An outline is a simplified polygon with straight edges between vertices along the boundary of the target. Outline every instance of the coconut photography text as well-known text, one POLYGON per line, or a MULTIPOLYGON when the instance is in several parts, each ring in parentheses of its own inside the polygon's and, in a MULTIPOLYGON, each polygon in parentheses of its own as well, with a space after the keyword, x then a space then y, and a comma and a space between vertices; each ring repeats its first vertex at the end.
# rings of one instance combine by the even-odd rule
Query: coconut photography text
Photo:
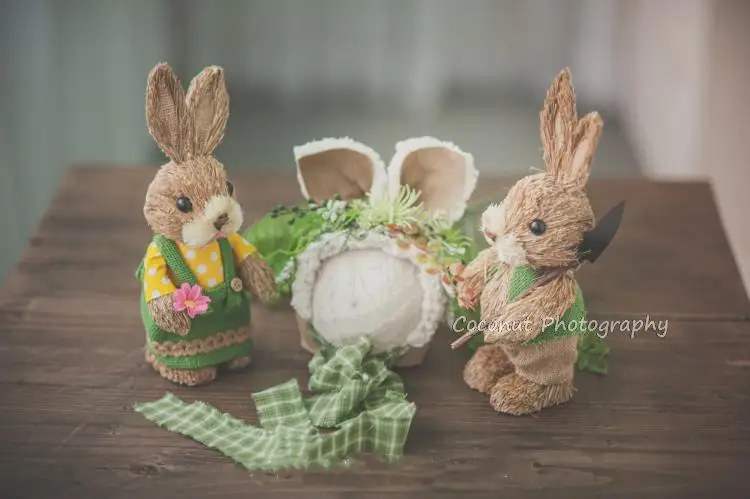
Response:
MULTIPOLYGON (((632 338, 641 333, 653 332, 659 338, 663 338, 668 334, 669 320, 653 320, 647 314, 644 319, 608 320, 588 320, 584 319, 573 321, 562 321, 557 318, 544 318, 542 325, 543 329, 554 326, 555 331, 573 331, 594 332, 601 338, 605 338, 610 334, 619 332, 627 334, 632 338)), ((531 320, 510 322, 498 320, 468 320, 462 316, 453 321, 452 328, 454 332, 459 333, 478 331, 483 333, 488 332, 516 331, 531 328, 531 320)))

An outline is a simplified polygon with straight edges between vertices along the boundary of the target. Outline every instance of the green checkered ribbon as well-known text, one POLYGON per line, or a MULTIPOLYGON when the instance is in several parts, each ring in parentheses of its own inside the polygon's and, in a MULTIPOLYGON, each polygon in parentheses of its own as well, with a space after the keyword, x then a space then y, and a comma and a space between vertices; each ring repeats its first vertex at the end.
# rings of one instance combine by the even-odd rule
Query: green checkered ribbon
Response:
POLYGON ((249 425, 202 402, 186 403, 170 393, 155 402, 135 405, 135 410, 151 421, 169 430, 192 438, 223 453, 248 469, 271 471, 293 468, 306 468, 312 465, 327 467, 336 464, 347 465, 350 461, 350 455, 358 453, 373 453, 389 463, 401 458, 416 407, 406 400, 406 393, 400 377, 388 368, 389 360, 370 354, 371 344, 364 338, 354 345, 318 352, 310 362, 309 396, 303 398, 296 380, 292 380, 252 395, 257 408, 261 427, 249 425), (318 431, 327 428, 334 431, 318 431))

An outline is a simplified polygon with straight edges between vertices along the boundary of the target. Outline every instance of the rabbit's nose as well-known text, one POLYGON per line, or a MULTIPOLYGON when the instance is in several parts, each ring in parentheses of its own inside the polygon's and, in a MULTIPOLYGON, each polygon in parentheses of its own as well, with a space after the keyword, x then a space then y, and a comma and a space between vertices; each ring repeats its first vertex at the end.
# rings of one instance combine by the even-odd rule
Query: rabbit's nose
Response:
POLYGON ((215 220, 213 224, 216 229, 217 230, 221 230, 222 227, 228 222, 229 218, 227 213, 223 213, 215 220))

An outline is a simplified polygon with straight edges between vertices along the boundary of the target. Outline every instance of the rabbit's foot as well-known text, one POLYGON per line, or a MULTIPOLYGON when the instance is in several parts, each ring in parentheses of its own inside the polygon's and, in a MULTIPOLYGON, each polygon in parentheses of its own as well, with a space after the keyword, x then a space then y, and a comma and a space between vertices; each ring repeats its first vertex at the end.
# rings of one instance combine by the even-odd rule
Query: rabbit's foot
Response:
POLYGON ((463 376, 465 381, 469 387, 483 393, 488 393, 501 377, 515 371, 512 365, 500 344, 496 343, 479 347, 466 365, 463 372, 463 376))
POLYGON ((534 413, 548 407, 564 403, 571 399, 575 390, 572 380, 564 383, 548 385, 541 385, 526 379, 515 373, 512 373, 499 379, 490 391, 490 403, 496 411, 512 415, 522 415, 534 413))
POLYGON ((169 381, 179 385, 194 387, 208 384, 216 378, 217 372, 217 368, 213 366, 197 369, 176 369, 165 366, 158 361, 154 356, 147 352, 146 359, 161 376, 169 381))
POLYGON ((244 356, 238 357, 226 363, 225 366, 228 370, 239 370, 243 369, 251 364, 251 358, 248 354, 248 356, 244 356))

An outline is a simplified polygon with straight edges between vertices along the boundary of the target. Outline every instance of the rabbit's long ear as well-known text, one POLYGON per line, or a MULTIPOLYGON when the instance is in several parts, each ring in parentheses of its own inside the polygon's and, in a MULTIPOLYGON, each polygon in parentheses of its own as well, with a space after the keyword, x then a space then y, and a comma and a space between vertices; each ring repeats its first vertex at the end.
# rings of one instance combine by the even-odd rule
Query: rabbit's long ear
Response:
POLYGON ((148 77, 146 97, 146 119, 149 132, 161 149, 169 158, 178 163, 186 159, 189 151, 189 135, 192 128, 190 117, 185 104, 185 94, 183 86, 168 64, 160 63, 152 69, 148 77))
POLYGON ((577 125, 572 141, 572 148, 570 160, 567 166, 562 169, 558 178, 565 183, 580 187, 584 187, 588 180, 594 155, 603 126, 602 120, 598 113, 592 112, 583 117, 577 125))
POLYGON ((572 152, 572 144, 577 122, 577 114, 574 90, 571 83, 571 72, 566 68, 558 74, 548 90, 543 109, 540 114, 540 128, 543 147, 543 158, 549 173, 557 177, 566 166, 572 152))
POLYGON ((229 115, 229 99, 225 81, 223 69, 217 66, 211 66, 206 68, 192 80, 188 90, 186 100, 188 112, 191 116, 194 126, 190 145, 195 156, 203 156, 210 155, 223 139, 229 115))
POLYGON ((463 151, 453 143, 441 141, 432 137, 420 137, 406 140, 398 143, 388 171, 389 179, 389 188, 391 196, 396 196, 402 185, 408 186, 420 192, 420 200, 428 210, 435 212, 441 211, 452 222, 458 220, 464 213, 467 202, 475 189, 478 175, 472 155, 463 151))
POLYGON ((382 196, 385 191, 387 180, 384 164, 377 153, 368 146, 348 138, 327 138, 295 147, 294 152, 301 190, 305 198, 312 198, 316 200, 329 199, 337 195, 346 200, 360 198, 369 193, 374 197, 382 196))

